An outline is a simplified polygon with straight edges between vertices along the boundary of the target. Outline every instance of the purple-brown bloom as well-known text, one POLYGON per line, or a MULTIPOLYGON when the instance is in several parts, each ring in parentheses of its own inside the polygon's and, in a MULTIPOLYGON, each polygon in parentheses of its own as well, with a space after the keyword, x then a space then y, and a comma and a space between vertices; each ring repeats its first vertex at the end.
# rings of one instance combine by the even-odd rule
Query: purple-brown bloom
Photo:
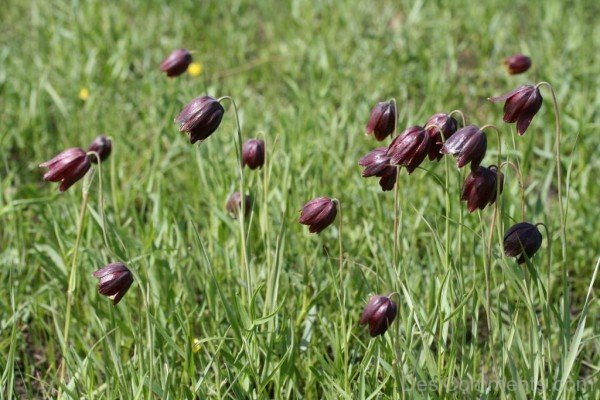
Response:
POLYGON ((44 174, 43 179, 52 182, 61 182, 59 190, 63 192, 65 191, 85 175, 91 166, 90 162, 85 151, 80 148, 71 148, 62 152, 50 160, 38 166, 48 168, 48 171, 44 174))
POLYGON ((505 255, 509 257, 518 257, 517 262, 521 264, 526 262, 526 257, 530 258, 540 249, 542 242, 542 235, 536 226, 527 222, 522 222, 514 225, 505 232, 503 245, 505 255))
POLYGON ((196 98, 186 105, 179 115, 175 118, 175 122, 180 124, 179 132, 187 132, 190 136, 190 140, 192 144, 199 140, 201 141, 207 138, 217 129, 221 122, 225 110, 218 100, 208 96, 202 96, 196 98))
POLYGON ((265 161, 265 144, 263 140, 257 139, 250 139, 244 143, 242 149, 242 153, 243 165, 247 165, 252 170, 262 167, 265 161))
MULTIPOLYGON (((229 197, 225 205, 226 209, 231 216, 236 219, 239 214, 242 204, 240 192, 233 192, 229 197)), ((244 216, 247 217, 249 216, 252 208, 252 199, 250 195, 246 195, 244 201, 244 216)))
POLYGON ((388 191, 392 190, 395 184, 397 175, 397 167, 390 164, 390 158, 387 154, 387 147, 382 147, 374 150, 362 157, 359 161, 359 165, 365 167, 362 173, 362 177, 370 177, 375 176, 380 178, 379 183, 383 191, 388 191))
POLYGON ((99 279, 98 292, 103 295, 108 297, 113 300, 113 305, 116 306, 128 290, 133 282, 133 276, 131 272, 123 263, 118 262, 109 264, 93 273, 93 276, 99 279))
POLYGON ((440 152, 444 142, 457 131, 458 125, 457 121, 449 115, 444 113, 437 113, 430 118, 424 126, 430 137, 429 160, 440 160, 444 156, 440 152), (443 140, 441 139, 443 134, 443 140))
POLYGON ((523 135, 527 129, 536 113, 540 110, 543 100, 540 91, 536 86, 528 85, 524 85, 512 91, 503 95, 495 97, 490 97, 489 100, 493 102, 504 101, 505 99, 503 121, 507 123, 517 123, 517 131, 519 135, 523 135))
POLYGON ((386 102, 380 102, 375 105, 371 111, 371 115, 366 128, 366 134, 372 134, 379 141, 381 141, 394 132, 396 119, 396 107, 394 101, 390 101, 386 102))
POLYGON ((175 77, 180 75, 185 72, 192 61, 192 56, 190 52, 185 49, 177 49, 172 52, 160 65, 160 70, 166 73, 168 77, 175 77))
MULTIPOLYGON (((112 147, 112 142, 107 136, 102 135, 95 138, 92 142, 88 148, 88 152, 93 152, 97 153, 102 163, 111 153, 112 147)), ((89 161, 95 164, 98 163, 98 159, 95 154, 88 154, 89 161)))
POLYGON ((405 166, 410 174, 419 166, 426 157, 428 153, 430 145, 430 137, 423 127, 417 126, 413 126, 408 128, 394 139, 388 148, 387 154, 390 158, 390 162, 395 165, 400 165, 405 166))
POLYGON ((489 204, 493 204, 497 197, 498 189, 500 194, 502 192, 504 175, 493 165, 487 168, 480 166, 470 172, 465 181, 462 189, 461 200, 466 201, 469 213, 478 209, 483 209, 489 204))
POLYGON ((335 201, 327 197, 319 197, 310 201, 303 206, 299 219, 300 224, 309 225, 309 233, 319 233, 334 222, 337 212, 337 206, 335 201))
POLYGON ((370 299, 363 312, 359 320, 359 324, 369 324, 369 332, 371 337, 375 337, 384 334, 394 320, 397 314, 397 305, 389 296, 377 295, 373 295, 370 299))
POLYGON ((472 170, 477 168, 485 156, 487 147, 487 139, 485 133, 476 126, 472 125, 468 125, 460 129, 454 134, 443 144, 441 152, 444 154, 451 154, 457 158, 457 167, 461 168, 470 162, 472 170))
POLYGON ((527 71, 531 66, 531 60, 528 56, 521 54, 516 54, 509 57, 505 58, 504 63, 505 66, 510 75, 520 74, 527 71))

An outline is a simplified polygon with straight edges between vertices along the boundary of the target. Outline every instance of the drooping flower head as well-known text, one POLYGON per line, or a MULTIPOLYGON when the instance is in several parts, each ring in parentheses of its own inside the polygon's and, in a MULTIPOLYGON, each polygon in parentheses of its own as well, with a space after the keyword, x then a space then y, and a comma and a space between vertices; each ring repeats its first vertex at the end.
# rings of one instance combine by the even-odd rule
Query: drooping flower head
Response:
POLYGON ((379 141, 381 141, 394 132, 396 117, 396 107, 394 101, 390 101, 386 102, 380 102, 375 105, 371 111, 371 115, 366 128, 366 134, 372 134, 379 141))
POLYGON ((397 314, 397 305, 389 296, 379 295, 373 295, 370 299, 361 316, 359 322, 360 325, 369 324, 369 332, 371 337, 375 337, 384 334, 394 320, 397 314))
POLYGON ((370 177, 375 176, 380 178, 379 183, 383 191, 388 191, 392 190, 395 184, 397 176, 397 167, 390 164, 390 158, 387 154, 387 147, 380 147, 368 153, 359 160, 359 165, 365 167, 362 173, 362 177, 370 177))
POLYGON ((243 165, 248 167, 253 170, 262 167, 265 161, 265 144, 263 140, 257 139, 250 139, 244 143, 242 149, 242 153, 243 165))
MULTIPOLYGON (((107 136, 102 135, 95 138, 92 142, 88 148, 88 153, 93 152, 97 153, 102 163, 111 153, 112 149, 112 142, 107 136)), ((95 164, 99 162, 95 154, 88 154, 89 161, 95 164)))
POLYGON ((473 212, 477 209, 483 209, 489 204, 493 204, 496 200, 498 192, 502 194, 504 177, 502 173, 498 171, 497 167, 493 165, 487 168, 480 166, 470 172, 465 181, 462 189, 461 200, 466 201, 469 212, 473 212))
POLYGON ((526 257, 531 258, 540 249, 542 242, 542 235, 536 226, 527 222, 522 222, 514 225, 507 230, 504 236, 504 240, 503 244, 505 255, 509 257, 517 257, 517 263, 521 264, 526 262, 526 257))
MULTIPOLYGON (((233 192, 229 197, 227 201, 225 206, 227 211, 233 218, 237 218, 239 214, 242 207, 242 197, 240 192, 233 192)), ((244 198, 244 216, 247 217, 250 215, 252 207, 252 199, 250 195, 246 195, 244 198)))
POLYGON ((440 151, 444 141, 445 141, 456 132, 458 125, 457 120, 445 113, 437 113, 430 118, 424 126, 430 137, 430 144, 428 158, 432 161, 441 159, 443 155, 440 151), (441 139, 443 134, 443 140, 441 139))
POLYGON ((531 66, 531 60, 528 56, 521 54, 516 54, 509 57, 505 58, 504 63, 505 66, 510 75, 520 74, 527 71, 531 66))
POLYGON ((484 132, 474 125, 467 125, 459 130, 454 134, 443 144, 441 152, 444 154, 451 154, 457 158, 457 166, 460 168, 471 162, 471 169, 476 169, 483 159, 486 153, 487 145, 487 139, 484 132))
POLYGON ((388 148, 387 154, 390 158, 391 164, 405 166, 410 174, 419 166, 426 157, 428 153, 430 144, 430 137, 423 127, 417 126, 413 126, 408 128, 394 139, 388 148))
POLYGON ((301 211, 299 219, 299 223, 309 226, 309 233, 319 233, 334 222, 337 212, 337 206, 335 201, 327 197, 319 197, 314 199, 313 199, 304 205, 301 211))
POLYGON ((160 63, 160 70, 166 73, 168 77, 175 77, 180 75, 185 72, 192 61, 192 56, 190 52, 185 49, 176 49, 164 60, 160 63))
POLYGON ((543 101, 539 88, 531 85, 523 85, 516 89, 503 95, 495 97, 490 97, 489 100, 493 102, 504 101, 505 99, 503 121, 507 123, 517 123, 517 131, 519 135, 523 135, 529 126, 533 118, 540 109, 543 101))
POLYGON ((44 174, 43 179, 52 182, 61 182, 59 189, 62 193, 70 187, 84 176, 90 168, 91 164, 85 151, 80 148, 70 148, 60 153, 50 160, 38 166, 48 168, 48 171, 44 174))
POLYGON ((209 96, 202 96, 196 98, 186 105, 179 115, 175 118, 175 122, 180 124, 179 132, 187 132, 190 136, 190 140, 192 144, 197 141, 206 139, 217 129, 221 122, 225 110, 219 101, 209 96))
POLYGON ((131 272, 123 263, 118 262, 109 264, 93 273, 93 276, 99 279, 98 292, 103 295, 108 297, 113 300, 113 305, 117 305, 128 290, 133 282, 133 276, 131 272))

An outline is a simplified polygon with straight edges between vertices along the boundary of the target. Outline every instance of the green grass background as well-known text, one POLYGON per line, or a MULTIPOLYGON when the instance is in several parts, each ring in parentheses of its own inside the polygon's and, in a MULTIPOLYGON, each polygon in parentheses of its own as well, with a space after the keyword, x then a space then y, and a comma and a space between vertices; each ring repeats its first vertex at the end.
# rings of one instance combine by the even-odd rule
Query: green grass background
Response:
MULTIPOLYGON (((600 309, 592 276, 600 251, 599 185, 600 117, 600 3, 593 1, 302 1, 6 1, 0 14, 0 385, 3 398, 55 398, 58 390, 66 398, 336 398, 597 398, 600 387, 600 309), (550 226, 553 259, 548 264, 548 237, 528 268, 503 257, 498 236, 494 240, 491 286, 491 331, 486 324, 485 255, 493 208, 469 215, 459 197, 462 176, 450 161, 450 248, 445 245, 444 163, 426 163, 412 175, 401 174, 400 262, 392 264, 394 194, 381 192, 375 179, 361 179, 358 158, 379 144, 363 134, 372 104, 393 97, 399 102, 399 128, 425 122, 432 113, 462 109, 471 123, 499 125, 504 157, 520 164, 526 185, 527 219, 550 226), (220 129, 201 145, 191 146, 172 120, 189 100, 203 94, 234 97, 239 107, 244 138, 265 136, 269 163, 262 171, 245 171, 246 184, 256 200, 247 240, 253 279, 250 292, 241 261, 238 224, 224 213, 225 200, 237 187, 234 112, 229 104, 220 129), (113 137, 113 152, 101 171, 108 246, 103 241, 97 173, 95 177, 77 265, 78 275, 67 355, 61 351, 69 267, 75 241, 82 183, 59 195, 55 184, 43 182, 37 165, 68 147, 85 146, 101 132, 113 137), (566 262, 561 254, 554 157, 554 119, 550 93, 543 88, 544 104, 526 134, 513 140, 515 128, 502 122, 502 106, 485 100, 522 84, 549 81, 556 89, 561 113, 564 192, 568 197, 566 262), (296 222, 299 209, 310 198, 324 194, 342 201, 344 269, 338 276, 338 225, 316 237, 296 222), (372 340, 356 322, 371 293, 398 292, 399 315, 386 336, 372 340), (97 293, 92 271, 116 259, 124 261, 135 274, 135 284, 117 307, 97 293), (176 47, 189 48, 204 67, 201 76, 168 79, 157 70, 161 59, 176 47), (524 75, 508 77, 501 64, 503 57, 522 51, 533 58, 533 68, 524 75), (59 382, 60 362, 67 362, 67 380, 59 382), (77 98, 81 87, 90 89, 87 102, 77 98), (201 341, 198 352, 193 351, 194 338, 201 341)), ((514 173, 507 169, 499 233, 519 219, 519 190, 514 173)), ((498 146, 490 130, 485 165, 495 162, 498 146)))

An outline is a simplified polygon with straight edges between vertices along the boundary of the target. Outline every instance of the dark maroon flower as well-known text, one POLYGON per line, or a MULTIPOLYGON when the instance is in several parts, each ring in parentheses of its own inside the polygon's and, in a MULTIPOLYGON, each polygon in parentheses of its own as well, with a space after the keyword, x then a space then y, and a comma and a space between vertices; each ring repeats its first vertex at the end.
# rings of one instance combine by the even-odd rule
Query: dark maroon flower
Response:
POLYGON ((396 107, 394 101, 390 101, 386 102, 380 102, 375 105, 371 111, 371 115, 366 128, 366 134, 373 134, 378 141, 381 141, 394 132, 396 120, 396 107))
POLYGON ((408 128, 394 139, 388 148, 387 154, 390 158, 390 162, 395 165, 401 165, 405 166, 410 174, 419 166, 428 154, 430 143, 430 137, 423 127, 417 126, 413 126, 408 128))
POLYGON ((196 98, 186 105, 179 115, 175 118, 175 122, 180 124, 179 132, 187 132, 190 136, 190 140, 192 144, 197 141, 206 139, 217 129, 221 122, 224 113, 224 109, 219 101, 209 96, 202 96, 196 98))
POLYGON ((394 320, 397 314, 397 305, 389 296, 377 295, 373 295, 370 299, 363 312, 358 323, 363 325, 368 323, 370 336, 373 337, 384 334, 394 320))
POLYGON ((265 161, 265 144, 263 140, 257 139, 251 139, 243 144, 242 153, 243 165, 247 165, 252 170, 262 167, 265 161))
POLYGON ((93 273, 93 276, 99 279, 98 292, 103 295, 108 297, 113 300, 113 305, 116 306, 128 290, 133 282, 133 276, 130 270, 122 263, 117 262, 109 264, 93 273))
POLYGON ((450 154, 457 157, 457 166, 460 168, 471 162, 471 169, 476 169, 485 156, 487 147, 487 139, 485 133, 476 126, 469 125, 460 129, 454 134, 443 144, 441 152, 444 154, 450 154))
POLYGON ((534 117, 541 107, 543 99, 538 88, 531 85, 524 85, 512 91, 503 95, 495 97, 490 97, 489 100, 493 102, 504 101, 505 99, 503 120, 507 123, 517 123, 517 131, 519 135, 523 135, 534 117))
POLYGON ((430 118, 424 126, 430 137, 429 160, 440 160, 444 156, 440 152, 444 141, 456 132, 458 125, 457 121, 449 115, 444 113, 437 113, 430 118), (442 138, 442 133, 443 135, 443 141, 442 138))
POLYGON ((160 65, 160 70, 166 73, 168 77, 175 77, 180 75, 185 72, 192 61, 192 56, 190 52, 185 49, 177 49, 172 52, 160 65))
POLYGON ((461 196, 461 200, 466 201, 469 212, 473 212, 477 209, 483 209, 489 204, 493 204, 497 197, 497 190, 499 189, 501 194, 503 187, 503 182, 504 178, 502 173, 498 171, 497 167, 493 165, 487 168, 480 166, 470 172, 464 183, 461 196))
POLYGON ((362 173, 362 177, 370 177, 375 176, 380 178, 379 183, 383 191, 388 191, 392 190, 395 184, 397 175, 397 167, 390 164, 390 158, 387 154, 387 147, 381 147, 370 152, 359 160, 359 165, 365 167, 362 173))
POLYGON ((542 242, 542 235, 535 225, 527 222, 522 222, 514 225, 507 230, 504 236, 504 241, 503 243, 505 255, 509 257, 518 257, 517 262, 521 264, 526 262, 526 257, 530 258, 540 249, 542 242))
POLYGON ((84 150, 80 148, 71 148, 62 152, 50 160, 39 165, 41 167, 47 167, 48 171, 44 174, 43 179, 52 182, 61 182, 59 190, 63 192, 65 191, 85 175, 90 168, 91 164, 84 150))
MULTIPOLYGON (((92 142, 88 148, 88 153, 93 152, 97 153, 102 163, 111 153, 112 147, 112 142, 107 136, 102 135, 95 138, 92 142)), ((89 161, 97 164, 98 160, 95 154, 88 154, 89 161)))
POLYGON ((299 219, 300 224, 309 225, 309 232, 314 233, 319 233, 327 227, 334 221, 337 214, 337 206, 335 201, 327 197, 319 197, 310 201, 303 206, 299 219))
POLYGON ((528 70, 531 66, 531 60, 529 57, 522 54, 515 54, 515 55, 505 58, 504 63, 509 73, 509 74, 513 75, 522 73, 528 70))
MULTIPOLYGON (((237 218, 239 214, 242 204, 240 192, 233 192, 229 197, 226 203, 226 209, 233 218, 237 218)), ((252 208, 252 199, 250 195, 246 195, 244 203, 244 216, 247 217, 249 216, 252 208)))

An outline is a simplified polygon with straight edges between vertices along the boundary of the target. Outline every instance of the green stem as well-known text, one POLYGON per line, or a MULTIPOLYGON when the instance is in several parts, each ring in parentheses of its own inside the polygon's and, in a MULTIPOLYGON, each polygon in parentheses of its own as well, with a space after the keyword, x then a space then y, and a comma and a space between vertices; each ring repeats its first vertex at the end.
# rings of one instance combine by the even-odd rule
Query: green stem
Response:
POLYGON ((459 114, 461 117, 462 123, 462 127, 465 127, 466 125, 466 118, 464 114, 461 110, 457 109, 458 110, 454 110, 449 113, 449 116, 453 117, 453 114, 459 114))
POLYGON ((499 172, 503 166, 507 165, 511 167, 514 171, 517 177, 518 182, 520 191, 521 209, 522 221, 526 220, 525 206, 525 202, 524 185, 522 175, 517 165, 510 161, 505 161, 499 165, 498 170, 499 172))
POLYGON ((396 166, 397 170, 396 172, 397 174, 395 187, 394 204, 394 224, 393 259, 393 264, 395 270, 398 266, 399 250, 399 233, 400 215, 399 217, 400 178, 401 166, 396 166))
POLYGON ((556 148, 556 171, 557 177, 558 197, 561 226, 561 239, 563 263, 566 264, 566 253, 567 249, 566 244, 566 219, 562 196, 562 183, 561 160, 561 130, 559 112, 558 103, 555 92, 551 84, 547 82, 541 82, 536 85, 536 87, 545 86, 551 91, 553 102, 555 120, 556 148))
POLYGON ((85 215, 89 198, 89 190, 84 181, 83 190, 83 197, 79 214, 76 240, 73 254, 71 262, 67 294, 67 302, 65 314, 65 322, 63 332, 63 344, 62 355, 63 357, 60 372, 60 381, 64 383, 66 368, 66 363, 71 317, 71 312, 74 292, 76 283, 77 261, 79 247, 80 245, 84 222, 85 215))
POLYGON ((238 158, 239 186, 240 195, 241 199, 240 212, 238 216, 239 226, 241 239, 240 244, 240 250, 242 257, 242 264, 245 270, 247 285, 247 292, 248 300, 252 299, 252 291, 253 283, 252 273, 249 266, 245 229, 245 216, 246 210, 244 176, 243 172, 242 139, 241 127, 239 117, 238 107, 234 99, 229 96, 224 96, 218 99, 219 102, 226 99, 230 101, 233 104, 236 123, 236 131, 237 135, 234 137, 238 158))

